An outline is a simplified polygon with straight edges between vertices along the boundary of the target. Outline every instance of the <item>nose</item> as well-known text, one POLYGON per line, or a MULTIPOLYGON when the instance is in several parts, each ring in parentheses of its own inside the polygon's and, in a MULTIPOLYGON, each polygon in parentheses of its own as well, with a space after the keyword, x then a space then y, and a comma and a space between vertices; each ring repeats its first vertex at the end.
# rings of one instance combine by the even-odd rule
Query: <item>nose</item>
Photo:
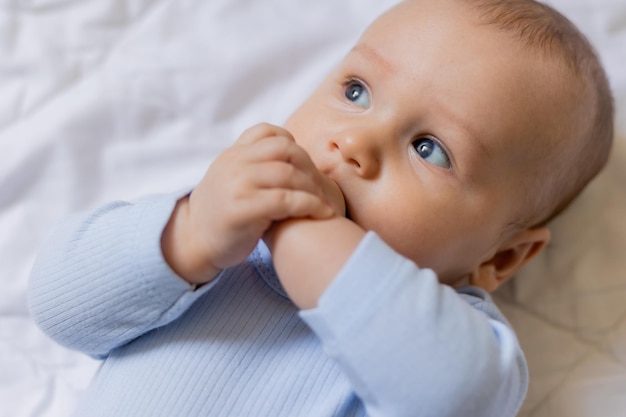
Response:
POLYGON ((381 166, 381 147, 379 142, 380 138, 375 138, 376 135, 364 128, 345 130, 335 135, 331 140, 329 144, 330 150, 340 154, 343 162, 351 166, 359 176, 368 179, 374 178, 379 174, 381 166))

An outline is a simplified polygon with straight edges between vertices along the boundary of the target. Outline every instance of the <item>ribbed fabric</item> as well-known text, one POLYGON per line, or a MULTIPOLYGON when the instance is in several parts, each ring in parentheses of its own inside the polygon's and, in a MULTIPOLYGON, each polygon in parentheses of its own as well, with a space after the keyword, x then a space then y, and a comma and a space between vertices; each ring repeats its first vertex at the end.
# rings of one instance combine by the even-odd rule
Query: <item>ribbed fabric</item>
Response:
POLYGON ((286 297, 271 264, 271 255, 261 242, 245 263, 224 271, 215 281, 196 290, 170 271, 160 252, 160 236, 179 195, 146 198, 138 203, 111 203, 92 213, 68 219, 55 230, 43 246, 33 271, 29 296, 33 316, 46 333, 64 345, 105 360, 75 415, 81 417, 290 416, 384 416, 395 417, 436 416, 499 417, 514 416, 524 396, 527 382, 526 365, 513 332, 485 293, 473 288, 460 294, 438 283, 435 275, 400 257, 374 234, 369 232, 314 309, 300 313, 286 297))

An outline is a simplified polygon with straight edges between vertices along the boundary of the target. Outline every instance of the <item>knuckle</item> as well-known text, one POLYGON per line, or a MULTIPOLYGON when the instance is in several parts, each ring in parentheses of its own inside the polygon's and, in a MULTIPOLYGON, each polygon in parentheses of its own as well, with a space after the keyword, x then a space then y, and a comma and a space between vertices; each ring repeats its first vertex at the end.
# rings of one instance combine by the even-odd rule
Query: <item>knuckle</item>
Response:
POLYGON ((259 132, 259 134, 269 134, 273 132, 274 130, 274 126, 266 122, 260 122, 252 128, 259 132))
POLYGON ((289 207, 293 202, 292 200, 291 193, 286 190, 282 189, 279 189, 276 195, 277 203, 285 207, 289 207))
POLYGON ((281 136, 279 136, 272 139, 272 151, 274 158, 282 160, 289 160, 293 152, 293 143, 287 139, 281 136))
POLYGON ((298 171, 294 165, 290 164, 281 164, 281 171, 282 171, 281 175, 285 178, 291 180, 295 178, 298 173, 298 171))
POLYGON ((274 128, 271 124, 264 122, 252 126, 243 131, 243 132, 240 136, 240 140, 247 141, 251 141, 259 139, 273 134, 274 128))
POLYGON ((287 137, 282 135, 275 137, 275 143, 282 149, 287 150, 291 150, 294 146, 294 142, 287 137))
POLYGON ((279 190, 276 195, 276 202, 277 212, 282 216, 287 216, 293 213, 294 210, 297 205, 297 203, 293 193, 286 190, 279 190))

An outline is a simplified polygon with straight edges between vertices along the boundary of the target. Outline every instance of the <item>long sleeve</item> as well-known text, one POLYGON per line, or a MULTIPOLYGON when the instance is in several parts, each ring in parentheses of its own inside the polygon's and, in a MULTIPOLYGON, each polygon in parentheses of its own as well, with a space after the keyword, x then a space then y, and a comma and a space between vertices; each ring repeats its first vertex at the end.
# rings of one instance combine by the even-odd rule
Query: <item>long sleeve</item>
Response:
POLYGON ((477 290, 463 295, 438 283, 436 277, 396 254, 374 234, 369 232, 313 310, 299 312, 276 287, 278 281, 268 255, 261 244, 245 264, 225 271, 212 283, 195 290, 171 271, 162 257, 159 238, 179 195, 148 198, 135 203, 111 203, 87 215, 70 218, 60 224, 43 244, 32 273, 29 293, 31 312, 42 329, 59 343, 105 360, 77 415, 84 416, 160 416, 233 415, 288 416, 299 415, 393 417, 512 417, 523 399, 527 382, 525 363, 514 334, 486 295, 477 290))
POLYGON ((179 195, 173 194, 146 198, 135 203, 121 202, 110 203, 90 213, 67 218, 56 227, 42 245, 32 271, 29 292, 29 305, 34 319, 47 334, 61 344, 96 357, 105 357, 114 349, 155 328, 165 325, 180 316, 199 297, 212 286, 207 285, 196 291, 170 269, 163 258, 160 247, 160 237, 179 195))
POLYGON ((525 395, 528 380, 525 361, 514 333, 485 293, 477 289, 468 289, 464 295, 440 284, 432 271, 420 269, 413 263, 398 255, 373 233, 369 232, 331 285, 322 296, 316 308, 300 312, 301 316, 320 338, 326 353, 335 359, 348 378, 354 390, 364 403, 369 417, 424 417, 429 416, 506 417, 515 415, 525 395))

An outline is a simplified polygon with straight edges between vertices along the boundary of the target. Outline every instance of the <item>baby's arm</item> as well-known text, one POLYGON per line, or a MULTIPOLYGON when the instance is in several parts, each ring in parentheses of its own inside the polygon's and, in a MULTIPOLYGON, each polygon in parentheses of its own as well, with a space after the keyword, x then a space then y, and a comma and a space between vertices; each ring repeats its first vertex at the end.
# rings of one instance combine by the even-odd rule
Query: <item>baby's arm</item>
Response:
POLYGON ((292 301, 301 309, 309 309, 315 307, 320 297, 332 282, 354 251, 365 234, 364 230, 353 222, 344 217, 336 216, 328 219, 316 221, 308 221, 299 219, 289 220, 278 224, 265 236, 265 240, 271 250, 274 263, 282 284, 292 301))
POLYGON ((372 233, 366 233, 347 219, 337 217, 320 221, 296 220, 280 224, 269 242, 277 271, 285 289, 299 306, 306 309, 300 313, 322 341, 325 350, 343 369, 358 396, 362 399, 370 415, 385 416, 460 416, 503 417, 514 416, 523 399, 527 383, 526 365, 515 335, 484 292, 477 289, 461 295, 448 286, 440 285, 433 271, 421 269, 412 262, 399 255, 372 233))
POLYGON ((29 301, 34 318, 49 335, 64 345, 98 357, 106 356, 113 349, 177 318, 201 295, 212 287, 212 283, 221 269, 245 259, 272 221, 297 216, 322 217, 333 213, 322 197, 330 184, 319 174, 306 154, 283 129, 268 125, 258 125, 245 132, 235 145, 218 157, 189 198, 179 195, 151 197, 135 203, 119 202, 108 204, 87 215, 73 216, 57 227, 42 246, 31 275, 29 301))
POLYGON ((166 324, 180 316, 209 286, 198 291, 174 274, 164 260, 160 248, 161 233, 180 195, 173 194, 146 198, 133 202, 111 202, 89 213, 72 215, 56 226, 41 245, 29 282, 29 306, 34 319, 45 333, 66 347, 100 358, 107 356, 111 350, 155 328, 166 324))

